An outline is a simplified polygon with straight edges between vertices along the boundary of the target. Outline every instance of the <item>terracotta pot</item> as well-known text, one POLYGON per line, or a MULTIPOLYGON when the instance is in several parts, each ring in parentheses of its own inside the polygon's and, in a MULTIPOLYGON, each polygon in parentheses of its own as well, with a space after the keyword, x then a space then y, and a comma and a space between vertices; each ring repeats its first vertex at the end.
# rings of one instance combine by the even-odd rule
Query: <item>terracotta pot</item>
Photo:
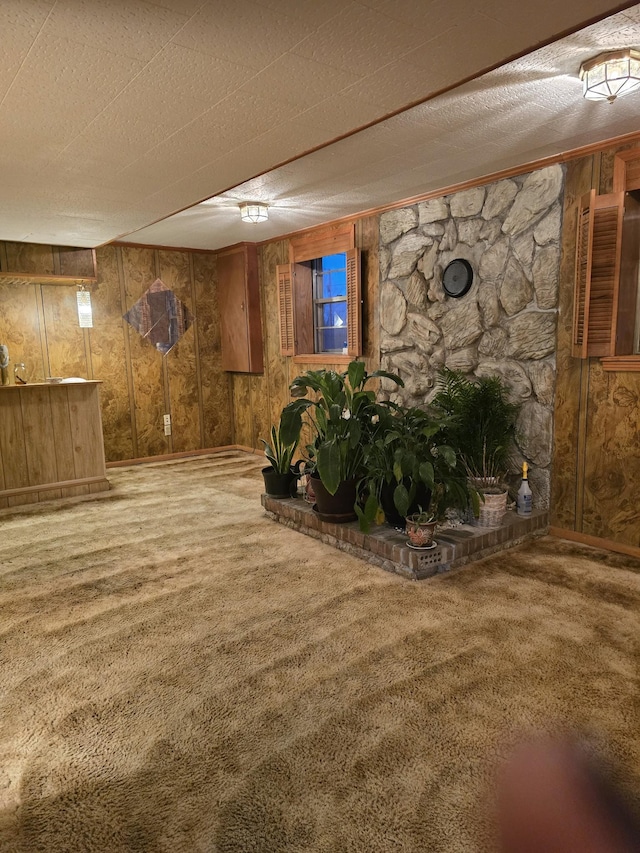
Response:
POLYGON ((406 518, 406 532, 408 536, 410 544, 416 547, 429 547, 433 542, 434 535, 437 525, 437 521, 420 521, 418 515, 414 515, 406 518))
POLYGON ((315 507, 321 519, 337 523, 342 523, 355 520, 357 516, 354 509, 356 498, 356 479, 344 481, 339 485, 335 495, 331 495, 326 489, 318 476, 312 475, 309 479, 316 500, 315 507))

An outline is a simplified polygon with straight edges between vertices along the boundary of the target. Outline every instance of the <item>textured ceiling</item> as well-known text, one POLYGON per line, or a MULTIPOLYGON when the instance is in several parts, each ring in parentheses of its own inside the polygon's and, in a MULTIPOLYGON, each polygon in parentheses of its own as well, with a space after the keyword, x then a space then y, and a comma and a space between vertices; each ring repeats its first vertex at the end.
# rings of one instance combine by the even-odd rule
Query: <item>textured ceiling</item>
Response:
POLYGON ((640 46, 640 9, 637 5, 540 49, 535 47, 619 7, 604 0, 581 0, 580 5, 541 0, 515 5, 509 0, 490 0, 472 5, 468 0, 225 0, 2 0, 0 7, 0 239, 92 246, 120 237, 136 242, 212 249, 242 240, 262 240, 640 128, 640 93, 610 105, 582 101, 577 73, 580 61, 607 47, 640 46), (270 203, 270 222, 255 226, 240 224, 236 202, 263 198, 270 203), (384 117, 496 66, 503 66, 393 118, 384 117), (306 156, 300 155, 373 122, 379 123, 306 156), (206 198, 211 200, 172 216, 206 198))

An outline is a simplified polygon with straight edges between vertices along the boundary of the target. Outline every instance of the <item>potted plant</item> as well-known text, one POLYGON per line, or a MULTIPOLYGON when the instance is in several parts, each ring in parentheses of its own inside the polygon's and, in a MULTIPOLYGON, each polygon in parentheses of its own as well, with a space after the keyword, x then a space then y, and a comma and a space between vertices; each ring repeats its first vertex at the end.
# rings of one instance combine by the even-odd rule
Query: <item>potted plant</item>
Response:
POLYGON ((520 406, 509 399, 509 388, 499 376, 469 378, 460 371, 445 369, 440 372, 437 391, 431 404, 448 418, 444 430, 448 441, 459 450, 460 462, 472 486, 480 495, 482 502, 474 511, 480 526, 499 526, 506 511, 508 489, 505 481, 509 465, 509 457, 512 449, 520 406))
POLYGON ((265 455, 270 465, 262 469, 266 495, 283 498, 292 497, 292 488, 297 476, 296 472, 292 465, 293 456, 299 442, 300 430, 296 433, 290 429, 285 437, 283 430, 283 422, 281 417, 279 425, 271 427, 270 440, 260 439, 264 446, 265 455))
POLYGON ((417 548, 431 548, 434 544, 434 535, 437 524, 436 518, 428 512, 420 511, 406 517, 406 531, 409 541, 410 546, 417 548))
POLYGON ((364 448, 380 430, 379 417, 380 405, 375 402, 375 392, 365 387, 373 378, 386 377, 399 385, 403 385, 401 378, 382 370, 367 373, 364 362, 354 360, 343 373, 323 369, 308 371, 295 379, 290 387, 294 400, 284 408, 281 421, 285 438, 300 434, 303 414, 313 430, 312 440, 306 447, 317 508, 321 516, 340 522, 355 519, 356 485, 364 473, 364 448))
POLYGON ((435 413, 415 407, 392 406, 379 414, 381 430, 364 449, 366 472, 359 485, 364 505, 357 509, 361 529, 366 532, 382 509, 387 522, 397 527, 406 527, 406 517, 418 512, 443 518, 448 509, 454 507, 465 509, 469 500, 469 490, 466 477, 460 474, 455 450, 443 441, 443 419, 435 413))

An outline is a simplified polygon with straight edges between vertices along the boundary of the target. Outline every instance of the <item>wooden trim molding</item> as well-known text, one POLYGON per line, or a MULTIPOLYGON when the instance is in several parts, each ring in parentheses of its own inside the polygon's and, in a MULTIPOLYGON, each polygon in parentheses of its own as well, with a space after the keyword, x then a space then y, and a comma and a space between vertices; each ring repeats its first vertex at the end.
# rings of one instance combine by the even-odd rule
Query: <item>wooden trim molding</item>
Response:
POLYGON ((80 284, 93 284, 97 282, 97 277, 93 276, 89 277, 52 275, 19 273, 13 272, 0 272, 0 282, 5 282, 11 284, 37 284, 60 285, 66 286, 80 284))
POLYGON ((263 455, 263 451, 259 449, 237 444, 231 444, 209 448, 143 457, 125 460, 118 460, 105 463, 107 469, 159 462, 164 462, 220 453, 231 450, 238 450, 256 455, 263 455))
POLYGON ((640 372, 640 354, 635 355, 605 357, 600 359, 603 369, 609 372, 640 372))
POLYGON ((0 491, 0 498, 6 498, 26 494, 30 494, 72 488, 81 486, 101 484, 107 491, 109 488, 108 480, 102 476, 94 476, 69 480, 38 484, 24 487, 8 489, 0 491))
POLYGON ((327 366, 336 365, 342 365, 349 364, 354 358, 348 355, 339 355, 325 352, 326 353, 306 354, 300 354, 293 357, 293 363, 300 364, 318 364, 327 366))
POLYGON ((564 539, 597 548, 599 548, 633 557, 640 559, 640 547, 636 547, 617 542, 562 528, 551 526, 549 529, 549 534, 564 539))

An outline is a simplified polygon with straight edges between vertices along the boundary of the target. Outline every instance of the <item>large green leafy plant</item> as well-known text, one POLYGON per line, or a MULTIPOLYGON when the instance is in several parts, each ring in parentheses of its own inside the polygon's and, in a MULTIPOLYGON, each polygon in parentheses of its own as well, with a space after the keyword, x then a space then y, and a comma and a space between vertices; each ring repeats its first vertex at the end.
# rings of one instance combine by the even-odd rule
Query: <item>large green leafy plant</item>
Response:
POLYGON ((373 379, 383 377, 403 386, 402 380, 397 376, 381 369, 368 374, 364 362, 351 361, 344 373, 324 369, 308 371, 295 379, 289 388, 294 399, 282 412, 281 426, 285 439, 300 432, 304 415, 313 429, 313 439, 306 449, 310 461, 328 492, 334 495, 341 482, 361 477, 364 472, 364 448, 380 430, 380 412, 385 408, 376 403, 375 392, 364 387, 373 379))
POLYGON ((427 505, 420 504, 419 509, 436 519, 442 519, 449 508, 465 509, 469 500, 469 490, 465 476, 461 475, 455 450, 444 442, 444 420, 425 409, 395 406, 380 414, 380 430, 364 448, 366 472, 360 484, 360 494, 366 498, 363 508, 356 506, 361 529, 367 531, 383 505, 383 491, 391 492, 393 504, 398 514, 404 518, 415 506, 416 500, 425 501, 427 505))
POLYGON ((500 376, 467 378, 461 371, 444 369, 440 373, 436 395, 431 404, 448 419, 444 431, 447 442, 458 449, 460 460, 468 476, 474 479, 479 486, 490 485, 503 481, 509 468, 509 458, 513 445, 520 406, 510 400, 508 387, 500 376))

